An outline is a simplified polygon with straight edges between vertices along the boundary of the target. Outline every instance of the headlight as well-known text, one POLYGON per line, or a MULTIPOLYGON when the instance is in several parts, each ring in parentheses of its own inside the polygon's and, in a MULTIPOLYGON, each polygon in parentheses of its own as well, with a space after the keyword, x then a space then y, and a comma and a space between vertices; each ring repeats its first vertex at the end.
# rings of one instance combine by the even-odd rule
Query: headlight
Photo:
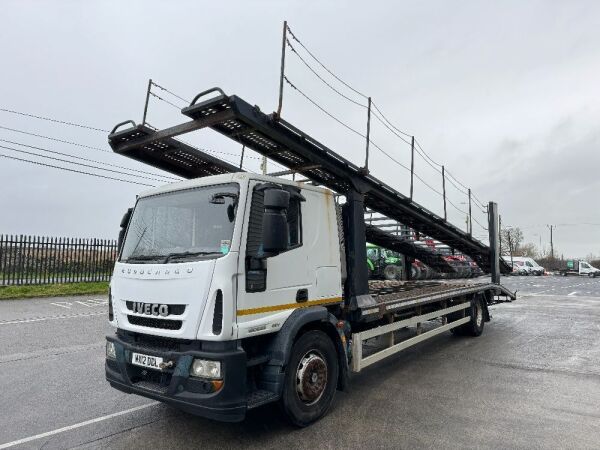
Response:
POLYGON ((106 346, 106 357, 110 359, 116 359, 116 351, 115 346, 113 342, 107 341, 106 346))
POLYGON ((221 362, 217 361, 213 361, 200 359, 194 359, 190 372, 191 376, 206 378, 217 379, 221 378, 221 362))

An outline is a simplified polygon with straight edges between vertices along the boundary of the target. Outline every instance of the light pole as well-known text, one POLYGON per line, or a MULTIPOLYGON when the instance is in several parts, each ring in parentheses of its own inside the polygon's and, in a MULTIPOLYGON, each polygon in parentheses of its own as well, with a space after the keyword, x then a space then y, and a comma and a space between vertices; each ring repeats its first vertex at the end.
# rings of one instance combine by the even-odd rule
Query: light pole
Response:
POLYGON ((551 257, 552 261, 554 259, 553 240, 553 231, 554 225, 547 225, 550 231, 550 243, 551 253, 551 257))
POLYGON ((465 221, 467 232, 468 234, 472 235, 472 224, 470 210, 470 202, 461 202, 458 204, 463 205, 469 205, 469 214, 468 212, 465 216, 465 221))
POLYGON ((514 228, 511 226, 507 226, 506 229, 506 235, 508 242, 510 255, 511 261, 511 269, 514 264, 513 255, 513 247, 512 236, 511 232, 514 228))

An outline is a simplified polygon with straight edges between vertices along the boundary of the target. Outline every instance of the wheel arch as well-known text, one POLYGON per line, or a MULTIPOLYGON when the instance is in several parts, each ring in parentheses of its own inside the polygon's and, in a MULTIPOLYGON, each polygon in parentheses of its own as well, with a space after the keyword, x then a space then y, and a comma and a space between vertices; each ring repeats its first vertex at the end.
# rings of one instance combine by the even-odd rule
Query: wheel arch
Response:
MULTIPOLYGON (((283 374, 291 356, 293 345, 302 334, 312 330, 321 330, 333 341, 338 358, 339 372, 337 383, 337 389, 343 390, 347 387, 349 374, 347 354, 345 347, 345 336, 343 328, 338 328, 338 319, 324 307, 320 306, 296 309, 288 318, 280 330, 269 343, 267 347, 267 354, 269 354, 269 361, 265 369, 266 373, 277 374, 283 374)), ((283 386, 283 377, 277 377, 281 380, 275 383, 276 392, 280 393, 283 386)))

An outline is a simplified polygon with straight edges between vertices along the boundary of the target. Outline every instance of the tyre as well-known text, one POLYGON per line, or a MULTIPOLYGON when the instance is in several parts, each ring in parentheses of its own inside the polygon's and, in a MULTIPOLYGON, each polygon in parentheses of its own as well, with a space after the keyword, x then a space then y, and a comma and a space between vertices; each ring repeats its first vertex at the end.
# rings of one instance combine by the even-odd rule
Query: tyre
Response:
POLYGON ((480 336, 483 332, 485 320, 484 317, 485 311, 483 302, 484 300, 482 296, 477 296, 473 299, 469 313, 471 320, 469 323, 465 324, 465 334, 472 336, 480 336))
POLYGON ((387 265, 384 269, 383 275, 386 280, 397 280, 401 278, 401 267, 400 267, 396 265, 387 265))
POLYGON ((483 332, 485 320, 485 311, 483 302, 484 300, 482 296, 475 296, 471 302, 471 306, 466 311, 471 319, 470 321, 458 327, 451 329, 451 331, 454 335, 461 336, 471 336, 475 337, 480 336, 483 332))
POLYGON ((283 390, 280 402, 280 406, 290 422, 299 427, 304 427, 316 421, 326 414, 332 404, 336 390, 339 371, 337 354, 334 344, 327 334, 321 331, 315 330, 303 334, 293 345, 290 360, 287 366, 283 390))

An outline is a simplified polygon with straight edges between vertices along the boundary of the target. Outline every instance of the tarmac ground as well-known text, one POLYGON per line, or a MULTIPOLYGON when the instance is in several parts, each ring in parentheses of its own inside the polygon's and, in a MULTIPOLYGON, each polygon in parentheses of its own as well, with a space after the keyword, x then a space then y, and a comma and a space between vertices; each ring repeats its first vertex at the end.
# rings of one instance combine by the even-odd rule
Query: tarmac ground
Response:
POLYGON ((492 320, 479 338, 455 337, 446 332, 354 375, 347 392, 338 392, 329 415, 306 429, 297 429, 287 424, 275 404, 252 410, 244 422, 233 424, 215 422, 190 415, 142 397, 124 394, 111 388, 104 378, 105 335, 113 332, 106 320, 107 299, 99 296, 0 301, 0 448, 87 448, 135 449, 140 448, 434 448, 598 448, 600 437, 600 279, 549 277, 505 277, 502 284, 518 292, 518 301, 491 306, 492 320))

